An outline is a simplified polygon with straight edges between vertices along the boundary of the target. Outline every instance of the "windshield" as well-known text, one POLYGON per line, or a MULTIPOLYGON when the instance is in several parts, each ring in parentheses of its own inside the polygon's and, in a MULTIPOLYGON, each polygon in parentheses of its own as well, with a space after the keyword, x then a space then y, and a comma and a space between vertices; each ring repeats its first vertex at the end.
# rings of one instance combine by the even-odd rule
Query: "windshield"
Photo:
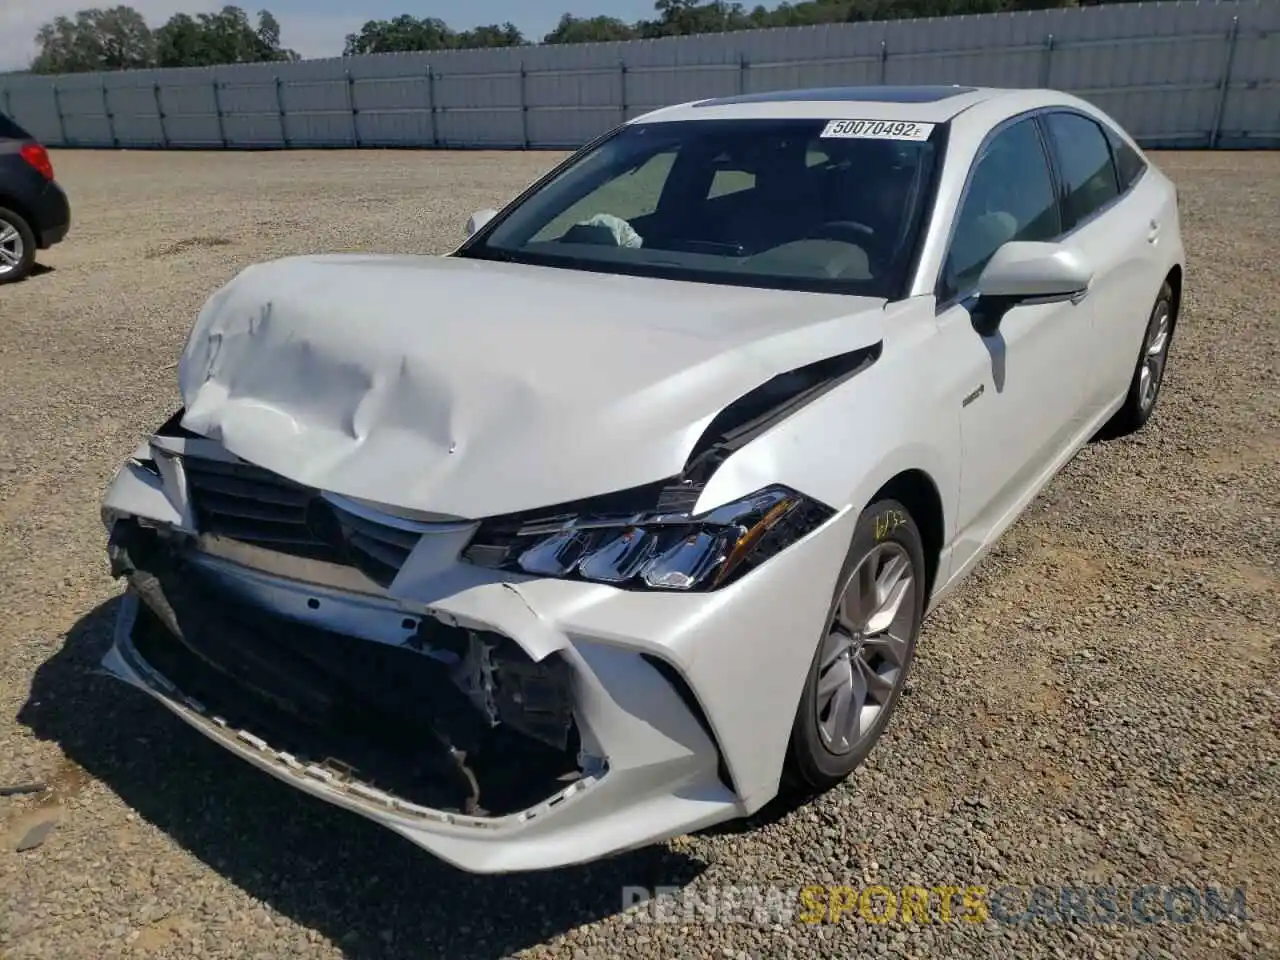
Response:
POLYGON ((896 298, 905 284, 923 214, 931 195, 943 127, 929 133, 925 124, 830 124, 822 120, 677 121, 628 126, 575 159, 482 231, 459 252, 463 256, 688 280, 896 298), (886 138, 912 133, 929 135, 925 140, 886 138))

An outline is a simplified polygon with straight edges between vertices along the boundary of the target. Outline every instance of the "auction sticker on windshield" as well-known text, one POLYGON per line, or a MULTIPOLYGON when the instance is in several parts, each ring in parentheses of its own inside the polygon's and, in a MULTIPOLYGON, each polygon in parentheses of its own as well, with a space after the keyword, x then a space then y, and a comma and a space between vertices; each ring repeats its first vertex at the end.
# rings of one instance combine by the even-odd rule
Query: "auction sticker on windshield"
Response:
POLYGON ((829 121, 821 136, 825 138, 852 138, 924 141, 928 139, 935 125, 931 123, 925 123, 883 120, 846 119, 829 121))

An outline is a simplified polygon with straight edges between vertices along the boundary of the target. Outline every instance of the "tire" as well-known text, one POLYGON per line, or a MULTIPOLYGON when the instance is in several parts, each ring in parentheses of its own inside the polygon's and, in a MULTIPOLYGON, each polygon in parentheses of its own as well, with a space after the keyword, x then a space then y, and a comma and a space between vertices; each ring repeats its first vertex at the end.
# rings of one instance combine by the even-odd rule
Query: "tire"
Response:
POLYGON ((37 246, 36 240, 31 228, 23 217, 8 209, 0 206, 0 284, 12 283, 24 279, 30 272, 34 264, 37 246), (16 247, 17 263, 9 263, 5 254, 13 254, 16 247), (3 238, 10 237, 8 241, 3 238))
POLYGON ((1156 407, 1166 367, 1176 319, 1173 304, 1175 294, 1167 281, 1162 287, 1150 314, 1124 404, 1102 430, 1104 435, 1113 438, 1128 435, 1142 428, 1150 418, 1156 407), (1151 353, 1159 341, 1157 354, 1151 353))
POLYGON ((904 505, 892 499, 883 499, 870 505, 860 517, 834 593, 822 637, 818 641, 796 713, 788 757, 788 779, 809 790, 823 791, 842 781, 866 758, 886 727, 901 695, 914 655, 925 606, 925 565, 921 533, 904 505), (888 603, 868 621, 864 613, 874 604, 858 604, 857 597, 869 597, 867 572, 878 571, 881 586, 893 582, 894 566, 906 583, 886 631, 880 631, 888 603), (856 702, 860 674, 871 713, 859 709, 857 722, 840 723, 838 702, 847 688, 851 704, 856 702))

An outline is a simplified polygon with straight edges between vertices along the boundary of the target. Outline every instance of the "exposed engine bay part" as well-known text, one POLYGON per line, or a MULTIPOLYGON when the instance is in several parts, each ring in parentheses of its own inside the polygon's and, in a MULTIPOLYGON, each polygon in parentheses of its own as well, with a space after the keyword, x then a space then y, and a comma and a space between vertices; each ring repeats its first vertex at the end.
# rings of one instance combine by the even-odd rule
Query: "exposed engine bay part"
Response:
POLYGON ((568 665, 560 657, 550 657, 538 662, 532 661, 512 640, 497 633, 449 627, 430 617, 421 619, 417 630, 405 645, 429 653, 439 660, 452 655, 455 664, 450 676, 456 686, 467 694, 471 702, 492 728, 504 724, 555 749, 564 750, 568 748, 572 727, 571 678, 568 665), (464 648, 459 649, 463 635, 466 641, 464 648))
POLYGON ((179 551, 133 521, 121 521, 113 528, 109 550, 113 574, 125 577, 142 602, 131 640, 141 657, 178 689, 225 722, 281 749, 301 762, 316 764, 418 805, 475 816, 501 816, 534 806, 581 776, 567 664, 557 656, 535 665, 511 639, 490 632, 480 635, 433 621, 402 648, 374 643, 271 615, 241 600, 184 561, 179 551))

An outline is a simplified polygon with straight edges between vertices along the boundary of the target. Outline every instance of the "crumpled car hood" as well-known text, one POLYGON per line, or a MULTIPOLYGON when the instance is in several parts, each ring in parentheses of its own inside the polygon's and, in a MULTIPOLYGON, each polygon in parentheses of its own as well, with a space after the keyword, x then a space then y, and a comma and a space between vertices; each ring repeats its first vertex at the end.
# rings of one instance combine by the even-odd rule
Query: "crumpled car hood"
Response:
POLYGON ((796 293, 629 277, 455 258, 332 255, 288 258, 248 268, 210 298, 193 328, 178 368, 187 428, 219 442, 237 456, 309 486, 418 512, 471 519, 555 504, 654 482, 679 473, 703 429, 721 408, 779 373, 880 340, 884 300, 857 297, 796 293))

